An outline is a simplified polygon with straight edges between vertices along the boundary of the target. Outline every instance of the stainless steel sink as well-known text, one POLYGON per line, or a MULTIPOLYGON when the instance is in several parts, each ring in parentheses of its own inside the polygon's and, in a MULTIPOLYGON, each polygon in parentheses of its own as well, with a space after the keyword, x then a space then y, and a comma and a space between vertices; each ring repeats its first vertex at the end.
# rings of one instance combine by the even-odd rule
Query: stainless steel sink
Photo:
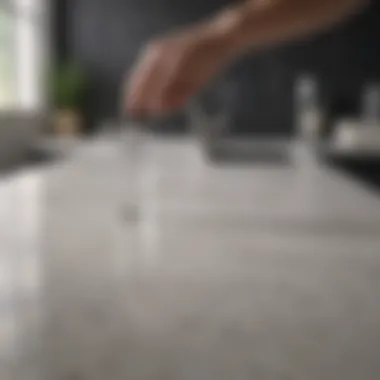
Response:
POLYGON ((255 137, 251 137, 244 139, 224 139, 213 142, 204 142, 202 148, 204 150, 206 157, 212 161, 221 162, 258 164, 279 165, 290 165, 292 160, 291 145, 289 141, 284 139, 255 139, 255 137))

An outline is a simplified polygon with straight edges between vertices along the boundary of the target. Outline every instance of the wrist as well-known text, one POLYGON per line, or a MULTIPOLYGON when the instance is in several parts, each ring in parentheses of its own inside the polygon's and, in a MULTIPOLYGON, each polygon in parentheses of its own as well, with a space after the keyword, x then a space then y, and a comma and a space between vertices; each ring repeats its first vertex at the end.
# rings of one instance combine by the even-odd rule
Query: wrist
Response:
POLYGON ((244 52, 247 47, 246 39, 244 37, 245 15, 238 6, 224 11, 216 16, 216 17, 209 25, 211 32, 224 48, 228 56, 232 59, 236 58, 244 52))

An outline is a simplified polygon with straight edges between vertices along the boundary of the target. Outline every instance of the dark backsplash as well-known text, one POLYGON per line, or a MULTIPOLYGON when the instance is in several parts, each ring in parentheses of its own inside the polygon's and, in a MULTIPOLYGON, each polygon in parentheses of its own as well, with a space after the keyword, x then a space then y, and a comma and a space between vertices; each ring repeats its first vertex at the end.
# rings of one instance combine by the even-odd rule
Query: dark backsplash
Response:
MULTIPOLYGON (((374 6, 375 11, 359 16, 342 26, 308 41, 301 42, 247 56, 236 64, 225 74, 223 79, 233 83, 237 91, 237 101, 231 103, 232 122, 235 133, 277 134, 290 135, 293 129, 293 85, 295 76, 302 71, 312 71, 320 80, 323 104, 330 106, 337 102, 351 104, 354 109, 359 99, 360 88, 365 81, 377 78, 380 71, 380 45, 377 41, 380 29, 378 6, 374 6)), ((225 0, 194 0, 187 2, 180 0, 56 0, 56 24, 57 51, 59 58, 74 57, 83 63, 91 76, 92 88, 88 106, 88 111, 93 121, 117 116, 122 78, 133 63, 141 46, 152 37, 208 16, 229 2, 225 0)), ((186 125, 184 115, 176 115, 162 123, 170 130, 184 130, 186 125)))

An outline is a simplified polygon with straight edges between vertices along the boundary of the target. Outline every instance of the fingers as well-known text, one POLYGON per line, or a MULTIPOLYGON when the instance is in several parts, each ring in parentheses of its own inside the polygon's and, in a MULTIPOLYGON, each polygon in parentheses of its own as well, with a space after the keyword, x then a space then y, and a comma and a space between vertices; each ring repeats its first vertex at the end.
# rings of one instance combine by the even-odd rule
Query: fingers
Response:
POLYGON ((184 106, 189 98, 197 91, 200 86, 196 81, 184 80, 179 77, 173 79, 166 83, 166 86, 162 89, 161 100, 162 103, 161 112, 166 112, 178 110, 184 106))
POLYGON ((159 84, 159 77, 158 73, 160 70, 160 65, 158 57, 154 51, 147 51, 138 62, 137 66, 132 72, 127 92, 127 108, 134 116, 142 116, 149 112, 149 108, 152 106, 151 95, 159 84))
POLYGON ((148 114, 155 116, 161 116, 174 111, 182 107, 190 95, 197 90, 197 85, 193 82, 181 78, 181 74, 174 68, 158 63, 146 70, 141 69, 135 75, 129 91, 127 104, 129 111, 136 116, 144 116, 148 114))
POLYGON ((190 96, 200 88, 203 75, 199 70, 197 63, 199 59, 191 60, 191 56, 188 45, 173 45, 172 41, 152 45, 147 50, 138 64, 136 69, 133 71, 127 95, 127 106, 128 110, 132 115, 142 117, 147 115, 160 116, 174 111, 182 107, 190 96))
POLYGON ((182 97, 179 93, 184 94, 184 90, 179 88, 176 84, 183 74, 180 69, 180 55, 177 50, 165 44, 160 45, 152 46, 147 50, 138 64, 136 69, 132 71, 131 81, 129 85, 127 96, 127 107, 130 113, 136 116, 144 116, 144 114, 159 116, 169 112, 180 106, 182 97), (171 95, 175 93, 178 95, 171 95))

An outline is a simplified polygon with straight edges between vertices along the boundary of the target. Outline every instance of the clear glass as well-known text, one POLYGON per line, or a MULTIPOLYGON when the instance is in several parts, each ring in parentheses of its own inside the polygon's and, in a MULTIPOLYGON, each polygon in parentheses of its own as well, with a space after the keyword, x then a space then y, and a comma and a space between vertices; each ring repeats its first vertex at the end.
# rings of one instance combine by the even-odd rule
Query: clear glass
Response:
POLYGON ((230 135, 232 123, 232 118, 235 110, 237 97, 237 82, 226 80, 220 80, 206 89, 198 96, 190 102, 188 109, 188 116, 191 131, 206 144, 214 144, 230 135))
POLYGON ((145 150, 148 139, 147 126, 145 122, 133 120, 127 117, 122 116, 119 125, 119 129, 117 135, 117 144, 119 149, 120 159, 121 197, 122 211, 124 222, 132 225, 138 223, 141 215, 141 199, 142 173, 144 165, 144 161, 146 152, 145 150))

